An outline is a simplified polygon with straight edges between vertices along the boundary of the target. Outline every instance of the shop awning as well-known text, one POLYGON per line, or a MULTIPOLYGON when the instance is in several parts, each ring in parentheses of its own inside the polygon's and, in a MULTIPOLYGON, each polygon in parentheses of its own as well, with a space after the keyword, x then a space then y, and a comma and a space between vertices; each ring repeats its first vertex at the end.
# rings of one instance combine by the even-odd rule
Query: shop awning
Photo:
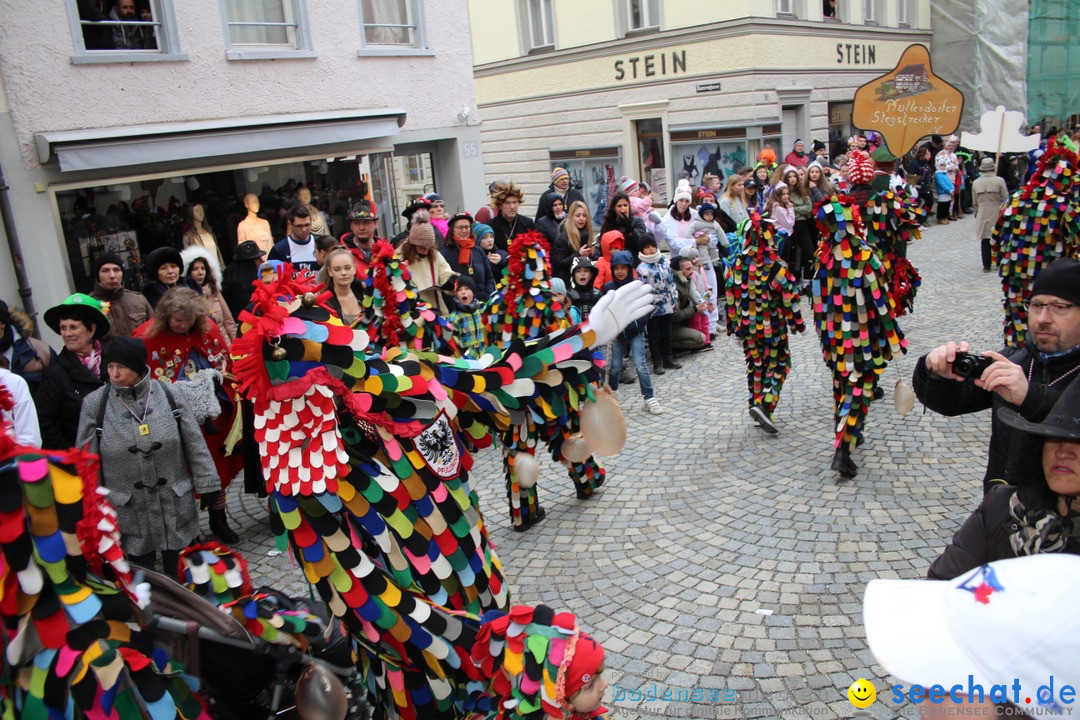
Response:
POLYGON ((35 137, 39 159, 43 165, 58 158, 61 172, 123 168, 162 163, 189 162, 193 164, 235 156, 241 156, 270 151, 316 150, 323 146, 339 146, 357 141, 398 135, 407 113, 400 109, 376 109, 264 116, 215 120, 38 133, 35 137))

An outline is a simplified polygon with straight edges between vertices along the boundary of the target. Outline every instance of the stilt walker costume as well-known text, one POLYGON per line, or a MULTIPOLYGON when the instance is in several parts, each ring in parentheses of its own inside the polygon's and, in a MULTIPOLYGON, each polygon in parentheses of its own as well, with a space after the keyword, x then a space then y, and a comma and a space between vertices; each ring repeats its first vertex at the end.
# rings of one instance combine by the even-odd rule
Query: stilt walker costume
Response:
MULTIPOLYGON (((543 519, 546 513, 540 505, 535 480, 535 461, 530 458, 527 473, 515 472, 515 465, 523 454, 534 456, 538 442, 546 443, 554 460, 565 464, 579 498, 586 499, 604 482, 605 472, 599 461, 592 456, 581 462, 570 462, 561 452, 562 443, 580 430, 578 404, 596 390, 595 377, 584 383, 564 383, 560 391, 566 395, 566 402, 559 401, 541 413, 513 413, 513 425, 500 435, 504 453, 504 465, 511 519, 514 529, 522 531, 543 519)), ((553 298, 548 279, 550 275, 550 254, 547 241, 539 232, 528 232, 514 237, 509 247, 508 272, 497 288, 486 309, 489 343, 503 349, 510 347, 514 341, 528 341, 571 326, 569 310, 553 298)), ((602 366, 603 361, 598 353, 595 361, 602 366)))
POLYGON ((243 336, 232 346, 242 391, 254 404, 257 443, 282 549, 286 540, 309 580, 362 648, 361 670, 383 718, 455 718, 468 681, 478 678, 468 655, 476 632, 468 617, 509 605, 506 586, 468 477, 473 460, 463 446, 462 431, 476 437, 509 429, 511 412, 549 416, 549 407, 568 403, 568 389, 588 384, 597 371, 591 346, 608 342, 622 327, 650 311, 649 287, 637 284, 595 309, 589 323, 528 344, 513 342, 500 358, 487 353, 479 362, 387 347, 380 358, 364 354, 368 336, 343 325, 304 279, 295 278, 287 265, 276 283, 256 287, 252 309, 241 314, 243 336))
MULTIPOLYGON (((182 667, 170 660, 138 622, 139 599, 133 586, 131 570, 122 551, 116 513, 106 499, 107 490, 98 486, 97 456, 76 450, 58 451, 19 446, 8 435, 0 419, 0 617, 1 626, 0 717, 28 720, 102 718, 209 718, 200 700, 192 693, 182 667)), ((0 408, 10 409, 10 395, 0 386, 0 408)))
POLYGON ((992 235, 992 262, 998 266, 1004 297, 1005 313, 1003 331, 1005 346, 1023 346, 1027 333, 1027 312, 1023 303, 1029 299, 1032 283, 1041 270, 1055 260, 1064 257, 1080 258, 1080 157, 1071 141, 1054 138, 1040 158, 1035 171, 1027 183, 1011 197, 998 219, 992 235))
POLYGON ((815 322, 825 362, 832 374, 835 408, 834 421, 836 450, 831 467, 843 477, 855 477, 857 469, 850 456, 859 440, 872 397, 877 376, 882 374, 896 351, 906 352, 907 343, 894 316, 893 302, 884 281, 884 268, 881 260, 865 241, 865 232, 858 208, 849 197, 833 195, 815 205, 815 214, 822 240, 817 250, 812 292, 815 322))
POLYGON ((745 226, 745 238, 737 255, 733 257, 725 282, 727 333, 736 335, 742 342, 746 361, 749 411, 751 417, 759 427, 771 434, 777 434, 773 416, 780 392, 791 365, 788 343, 788 327, 798 333, 806 330, 799 306, 799 293, 797 282, 777 252, 772 222, 753 212, 745 226))

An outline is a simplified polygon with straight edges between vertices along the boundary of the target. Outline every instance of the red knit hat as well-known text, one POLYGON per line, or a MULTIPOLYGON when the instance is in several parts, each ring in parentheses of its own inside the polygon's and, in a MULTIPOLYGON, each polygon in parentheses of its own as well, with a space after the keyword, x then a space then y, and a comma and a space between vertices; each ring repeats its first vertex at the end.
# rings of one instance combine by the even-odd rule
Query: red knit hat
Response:
POLYGON ((847 176, 850 182, 854 184, 868 184, 873 181, 875 172, 874 167, 869 155, 865 152, 860 150, 853 150, 850 155, 847 168, 847 176))
POLYGON ((590 636, 582 631, 573 644, 572 654, 566 667, 563 682, 563 692, 560 699, 568 704, 572 697, 591 681, 604 662, 604 648, 590 636))

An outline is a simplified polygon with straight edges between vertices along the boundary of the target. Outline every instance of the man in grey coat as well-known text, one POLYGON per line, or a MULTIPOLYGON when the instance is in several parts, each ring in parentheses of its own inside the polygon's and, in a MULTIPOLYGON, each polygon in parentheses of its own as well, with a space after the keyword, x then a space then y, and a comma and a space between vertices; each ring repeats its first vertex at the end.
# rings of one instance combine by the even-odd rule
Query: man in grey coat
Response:
POLYGON ((117 336, 105 350, 103 358, 111 382, 88 395, 82 405, 77 444, 101 456, 101 485, 109 490, 109 499, 117 513, 123 548, 131 563, 153 568, 157 553, 161 552, 163 573, 175 578, 179 553, 199 534, 198 510, 194 493, 202 494, 209 504, 222 487, 197 421, 179 393, 173 393, 167 385, 149 376, 146 365, 147 351, 141 340, 117 336))

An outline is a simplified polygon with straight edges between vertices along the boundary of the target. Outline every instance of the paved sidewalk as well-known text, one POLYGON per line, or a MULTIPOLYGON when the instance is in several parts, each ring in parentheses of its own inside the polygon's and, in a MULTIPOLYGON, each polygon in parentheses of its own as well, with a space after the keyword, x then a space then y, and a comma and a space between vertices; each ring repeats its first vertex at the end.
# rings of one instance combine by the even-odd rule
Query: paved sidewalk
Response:
MULTIPOLYGON (((833 449, 831 383, 813 332, 792 339, 793 367, 778 409, 779 437, 766 437, 747 416, 742 352, 730 339, 718 338, 718 350, 684 359, 685 367, 654 380, 665 412, 657 417, 644 412, 636 384, 618 390, 631 438, 623 453, 607 461, 608 482, 595 498, 580 502, 562 468, 545 459, 539 494, 548 519, 522 535, 510 530, 498 451, 481 452, 472 475, 516 602, 539 603, 574 612, 608 649, 609 707, 616 718, 844 718, 854 712, 845 691, 860 676, 877 685, 879 700, 868 710, 877 718, 896 717, 897 707, 887 700, 891 682, 866 649, 860 604, 866 581, 875 577, 919 578, 979 498, 990 422, 989 413, 950 419, 916 409, 903 417, 892 406, 892 386, 901 377, 909 381, 916 358, 946 339, 968 339, 976 349, 1000 349, 1000 291, 996 274, 981 272, 973 218, 927 230, 908 255, 924 277, 913 314, 900 319, 911 350, 883 376, 886 399, 871 406, 865 443, 855 454, 859 477, 842 482, 828 469, 833 449), (691 702, 654 699, 666 691, 694 698, 691 702)), ((307 592, 301 572, 273 550, 263 505, 233 489, 228 509, 255 579, 298 595, 307 592)))

